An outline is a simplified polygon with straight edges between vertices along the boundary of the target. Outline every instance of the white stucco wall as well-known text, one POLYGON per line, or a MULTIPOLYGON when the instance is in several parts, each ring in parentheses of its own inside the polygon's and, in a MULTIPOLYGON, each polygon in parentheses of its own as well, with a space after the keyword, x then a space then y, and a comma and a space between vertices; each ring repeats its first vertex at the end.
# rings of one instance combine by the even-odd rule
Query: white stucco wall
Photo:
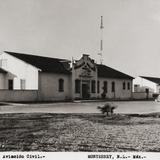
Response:
POLYGON ((104 78, 98 78, 98 79, 100 83, 100 93, 98 93, 98 97, 101 98, 101 94, 103 93, 103 85, 104 81, 107 81, 107 89, 106 98, 124 99, 127 99, 132 98, 132 80, 124 79, 120 79, 104 78), (115 82, 115 92, 112 92, 112 82, 115 82), (126 84, 125 91, 123 88, 123 82, 125 82, 126 84), (129 82, 130 84, 130 90, 128 90, 127 82, 128 83, 129 82))
POLYGON ((40 100, 50 101, 61 100, 66 100, 71 99, 71 85, 72 87, 71 80, 71 75, 59 74, 49 73, 39 72, 39 96, 40 100), (64 81, 64 90, 63 92, 59 92, 59 79, 63 79, 64 81))
POLYGON ((133 87, 134 89, 134 85, 139 85, 139 87, 137 91, 140 92, 145 92, 145 89, 148 88, 150 92, 155 92, 156 94, 158 87, 157 89, 157 84, 155 83, 145 79, 141 77, 136 77, 133 81, 133 87))
POLYGON ((2 60, 2 59, 6 61, 1 67, 10 73, 6 75, 5 85, 4 89, 8 89, 8 79, 13 79, 14 81, 14 86, 13 84, 14 89, 21 89, 20 86, 20 81, 21 79, 25 79, 26 83, 26 89, 31 90, 39 89, 38 88, 38 70, 37 68, 18 59, 6 53, 2 53, 0 56, 0 60, 2 60))
POLYGON ((5 83, 6 75, 8 74, 0 73, 0 89, 5 89, 5 83))

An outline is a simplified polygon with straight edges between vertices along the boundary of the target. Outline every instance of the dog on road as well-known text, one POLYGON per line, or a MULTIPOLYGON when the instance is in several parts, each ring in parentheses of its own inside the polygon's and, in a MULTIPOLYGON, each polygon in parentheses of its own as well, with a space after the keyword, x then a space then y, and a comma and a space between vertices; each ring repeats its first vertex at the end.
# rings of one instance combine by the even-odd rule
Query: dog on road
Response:
POLYGON ((115 108, 116 110, 117 106, 111 103, 107 103, 102 106, 99 106, 97 107, 102 113, 108 115, 106 116, 110 115, 108 114, 113 115, 114 111, 115 108))

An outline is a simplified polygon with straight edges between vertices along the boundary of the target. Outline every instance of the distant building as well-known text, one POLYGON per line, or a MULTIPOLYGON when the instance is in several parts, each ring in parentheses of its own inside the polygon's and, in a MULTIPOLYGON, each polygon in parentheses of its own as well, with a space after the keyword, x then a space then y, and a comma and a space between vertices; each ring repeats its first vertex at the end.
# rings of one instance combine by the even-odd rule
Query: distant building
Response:
POLYGON ((4 96, 2 90, 10 90, 10 92, 6 91, 5 95, 9 94, 14 93, 15 99, 19 99, 16 97, 18 94, 20 98, 24 93, 27 97, 31 92, 34 96, 30 98, 35 97, 36 100, 49 101, 76 99, 91 99, 95 98, 122 99, 130 99, 132 96, 132 83, 133 77, 118 71, 105 65, 100 64, 96 64, 93 59, 90 58, 89 55, 84 54, 80 60, 72 62, 72 66, 70 66, 71 62, 69 60, 45 57, 26 54, 23 54, 5 51, 4 53, 0 55, 0 90, 0 97, 4 96), (19 91, 23 91, 20 96, 19 91), (30 91, 26 95, 25 91, 30 91))
POLYGON ((140 76, 138 77, 133 80, 134 88, 134 92, 149 92, 156 93, 160 93, 160 78, 156 77, 150 77, 140 76))
POLYGON ((150 77, 140 76, 136 78, 133 81, 133 91, 134 91, 132 95, 133 95, 133 99, 155 99, 160 93, 160 78, 156 77, 150 77))

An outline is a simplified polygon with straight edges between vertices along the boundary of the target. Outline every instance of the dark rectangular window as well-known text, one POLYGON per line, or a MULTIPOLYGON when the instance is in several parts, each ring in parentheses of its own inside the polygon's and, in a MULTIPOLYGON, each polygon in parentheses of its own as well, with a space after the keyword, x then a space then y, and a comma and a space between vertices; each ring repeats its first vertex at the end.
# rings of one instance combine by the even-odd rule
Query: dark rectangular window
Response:
POLYGON ((92 80, 91 83, 91 89, 92 93, 95 93, 95 80, 92 80))
POLYGON ((64 80, 63 79, 59 79, 59 92, 63 92, 64 90, 64 80))
POLYGON ((128 85, 128 90, 130 90, 130 83, 128 81, 127 87, 128 85))
POLYGON ((146 88, 145 91, 147 93, 149 93, 149 88, 146 88))
POLYGON ((104 87, 103 88, 105 93, 107 93, 108 88, 107 83, 107 81, 104 81, 104 87))
POLYGON ((8 88, 9 90, 13 90, 13 81, 14 80, 10 79, 8 81, 8 88))
POLYGON ((115 92, 115 82, 112 82, 112 89, 111 87, 112 92, 115 92))
POLYGON ((80 80, 76 79, 78 80, 75 80, 75 93, 80 93, 80 80))
POLYGON ((101 82, 97 81, 97 93, 100 93, 100 83, 101 82))
POLYGON ((124 81, 123 83, 123 90, 127 89, 126 88, 126 85, 124 81))

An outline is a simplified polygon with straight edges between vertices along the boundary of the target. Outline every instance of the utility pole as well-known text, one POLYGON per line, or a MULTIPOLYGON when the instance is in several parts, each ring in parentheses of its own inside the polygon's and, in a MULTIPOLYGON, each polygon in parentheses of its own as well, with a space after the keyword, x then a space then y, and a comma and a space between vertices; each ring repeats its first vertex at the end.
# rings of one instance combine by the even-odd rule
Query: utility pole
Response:
POLYGON ((100 64, 104 63, 103 62, 103 28, 104 30, 103 21, 103 16, 101 16, 100 30, 100 53, 97 54, 100 56, 100 64))

